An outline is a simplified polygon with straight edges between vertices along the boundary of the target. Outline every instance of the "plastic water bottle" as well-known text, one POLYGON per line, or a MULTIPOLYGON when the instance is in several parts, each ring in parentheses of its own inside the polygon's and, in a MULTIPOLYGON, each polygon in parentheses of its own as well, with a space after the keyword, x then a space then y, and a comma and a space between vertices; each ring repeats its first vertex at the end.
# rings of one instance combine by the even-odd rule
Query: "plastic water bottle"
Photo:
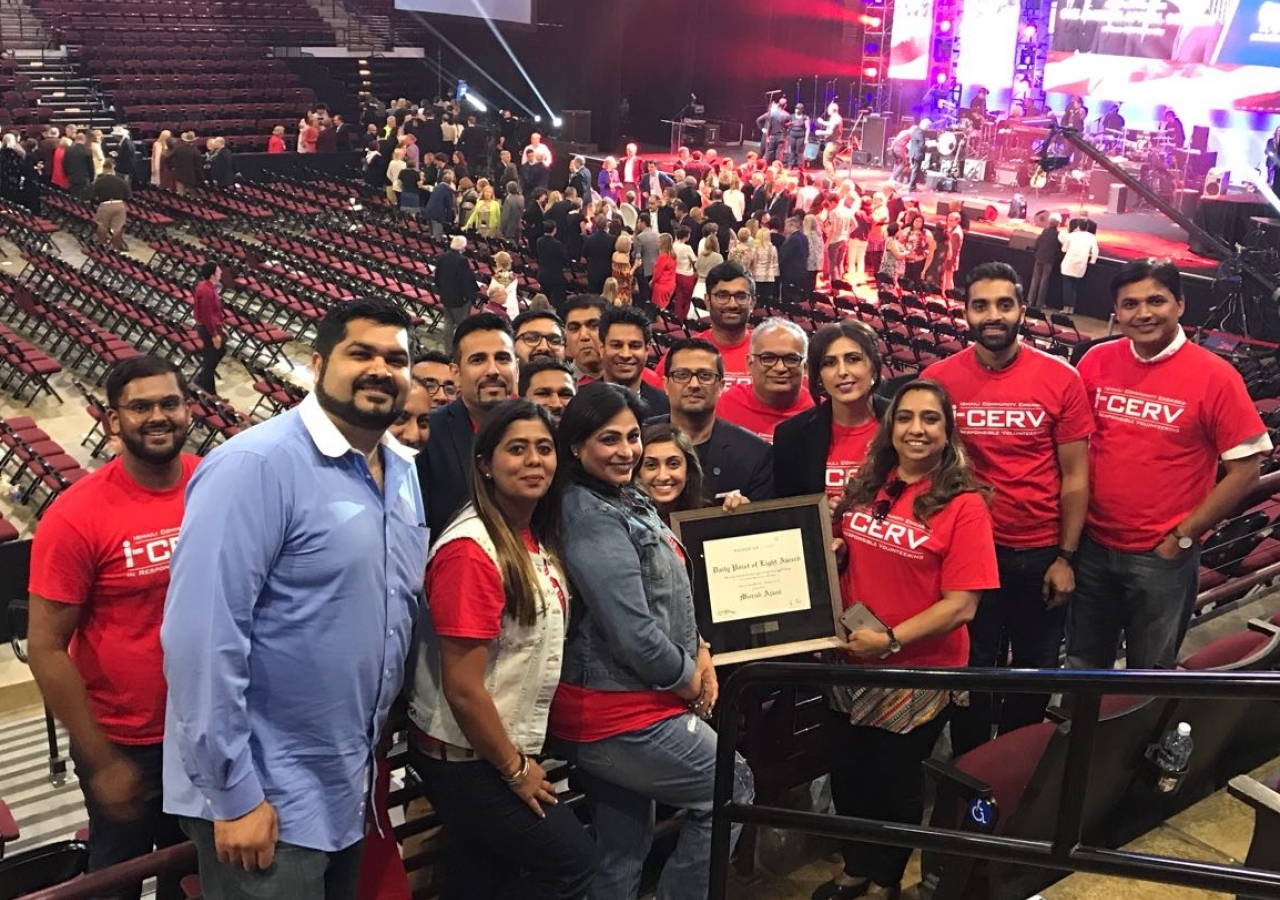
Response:
POLYGON ((8 492, 8 498, 10 502, 15 503, 20 502, 23 492, 23 490, 19 484, 11 482, 8 492))
POLYGON ((1165 793, 1171 793, 1177 788, 1188 766, 1193 748, 1193 742, 1191 736, 1191 727, 1187 722, 1182 722, 1165 734, 1155 754, 1155 761, 1158 768, 1157 789, 1165 793))

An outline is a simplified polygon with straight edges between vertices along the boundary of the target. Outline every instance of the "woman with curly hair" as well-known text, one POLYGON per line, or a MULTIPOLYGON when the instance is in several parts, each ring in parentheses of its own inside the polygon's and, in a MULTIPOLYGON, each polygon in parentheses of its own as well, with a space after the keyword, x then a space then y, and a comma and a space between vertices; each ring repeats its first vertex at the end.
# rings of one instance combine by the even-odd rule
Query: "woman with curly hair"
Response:
MULTIPOLYGON (((840 589, 846 610, 859 603, 871 614, 850 634, 842 652, 848 664, 963 668, 969 659, 967 624, 973 618, 982 592, 999 586, 991 518, 986 500, 990 489, 978 482, 969 467, 956 425, 954 409, 944 389, 933 381, 915 380, 902 387, 887 411, 858 476, 850 482, 836 511, 838 557, 845 557, 840 589)), ((833 800, 839 815, 919 825, 923 812, 922 762, 931 755, 954 697, 947 691, 887 688, 833 689, 833 717, 826 730, 833 800)), ((846 900, 859 896, 896 900, 910 849, 850 841, 843 845, 844 869, 813 893, 814 900, 846 900)))

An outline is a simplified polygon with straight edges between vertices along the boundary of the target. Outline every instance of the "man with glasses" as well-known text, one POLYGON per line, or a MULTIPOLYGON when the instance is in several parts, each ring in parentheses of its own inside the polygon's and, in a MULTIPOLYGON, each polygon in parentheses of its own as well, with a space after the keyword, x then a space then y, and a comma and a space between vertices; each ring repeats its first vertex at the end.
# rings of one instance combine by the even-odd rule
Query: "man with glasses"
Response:
POLYGON ((554 422, 558 425, 566 407, 576 394, 577 386, 573 371, 567 363, 551 357, 543 356, 534 359, 526 365, 520 365, 518 392, 520 396, 548 410, 554 422))
POLYGON ((432 408, 442 407, 454 399, 457 393, 457 385, 453 378, 450 357, 442 351, 427 351, 419 354, 414 361, 411 371, 412 377, 424 387, 430 397, 432 408))
MULTIPOLYGON (((176 819, 163 813, 160 802, 165 699, 160 630, 171 557, 183 515, 185 489, 200 459, 182 453, 190 420, 183 374, 168 361, 152 355, 121 362, 110 371, 106 385, 110 429, 121 438, 121 454, 59 496, 44 515, 31 546, 29 652, 30 667, 46 703, 68 732, 93 836, 88 870, 95 871, 185 839, 176 819)), ((182 896, 175 879, 161 879, 156 895, 163 900, 182 896)), ((138 886, 113 896, 140 896, 138 886)))
POLYGON ((775 427, 783 421, 814 406, 813 398, 802 388, 808 340, 805 332, 792 321, 776 317, 763 320, 753 331, 747 363, 751 382, 738 384, 724 391, 717 406, 717 415, 742 427, 772 444, 775 427))
POLYGON ((565 345, 564 326, 559 316, 548 310, 528 309, 516 316, 512 323, 515 341, 515 351, 521 367, 538 358, 548 358, 562 361, 565 356, 565 345))
POLYGON ((651 324, 647 314, 632 306, 608 307, 601 318, 599 331, 602 347, 603 381, 622 385, 638 395, 645 404, 650 415, 661 415, 671 412, 666 394, 644 379, 651 337, 651 324))
POLYGON ((747 362, 752 335, 749 321, 755 305, 756 289, 754 278, 737 262, 726 262, 712 268, 706 276, 706 294, 705 301, 711 321, 711 328, 700 335, 716 347, 724 367, 724 387, 729 388, 752 381, 747 362))
POLYGON ((717 417, 716 408, 724 382, 723 361, 715 345, 703 338, 689 338, 674 343, 664 361, 665 388, 671 407, 670 415, 651 418, 650 422, 670 422, 686 434, 694 446, 703 470, 704 495, 710 504, 717 505, 729 494, 736 491, 755 501, 770 499, 773 494, 773 453, 770 444, 745 429, 717 417))

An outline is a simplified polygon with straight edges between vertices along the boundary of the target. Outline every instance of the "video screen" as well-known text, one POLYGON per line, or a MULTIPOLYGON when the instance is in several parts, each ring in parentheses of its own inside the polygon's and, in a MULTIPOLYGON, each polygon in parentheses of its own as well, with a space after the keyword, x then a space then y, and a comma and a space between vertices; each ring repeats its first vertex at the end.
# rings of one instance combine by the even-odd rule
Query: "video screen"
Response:
POLYGON ((532 10, 533 0, 395 0, 395 9, 414 12, 485 18, 495 20, 531 24, 533 20, 532 10))
POLYGON ((929 77, 933 23, 933 0, 898 0, 894 8, 891 30, 890 54, 888 72, 888 78, 913 81, 923 81, 929 77))
POLYGON ((1046 91, 1126 98, 1126 102, 1159 104, 1184 95, 1190 86, 1198 96, 1211 97, 1214 109, 1280 111, 1280 2, 1276 0, 1060 0, 1057 6, 1045 77, 1046 91))

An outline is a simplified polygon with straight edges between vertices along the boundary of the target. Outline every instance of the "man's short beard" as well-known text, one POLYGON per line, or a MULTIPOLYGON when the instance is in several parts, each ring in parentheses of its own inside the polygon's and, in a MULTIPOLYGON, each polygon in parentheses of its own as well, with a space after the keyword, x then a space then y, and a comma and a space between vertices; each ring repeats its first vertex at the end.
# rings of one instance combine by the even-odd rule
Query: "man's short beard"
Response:
POLYGON ((353 398, 348 400, 338 400, 324 388, 324 378, 328 364, 322 365, 320 374, 316 381, 314 389, 318 401, 322 409, 351 426, 363 430, 385 432, 397 419, 405 404, 406 397, 402 392, 396 395, 386 410, 365 410, 356 406, 354 398, 360 378, 353 385, 353 398))
POLYGON ((121 430, 120 434, 121 442, 129 453, 143 462, 155 466, 167 465, 179 456, 184 448, 185 442, 175 429, 173 444, 170 449, 162 451, 152 450, 146 444, 144 435, 136 437, 121 430))

